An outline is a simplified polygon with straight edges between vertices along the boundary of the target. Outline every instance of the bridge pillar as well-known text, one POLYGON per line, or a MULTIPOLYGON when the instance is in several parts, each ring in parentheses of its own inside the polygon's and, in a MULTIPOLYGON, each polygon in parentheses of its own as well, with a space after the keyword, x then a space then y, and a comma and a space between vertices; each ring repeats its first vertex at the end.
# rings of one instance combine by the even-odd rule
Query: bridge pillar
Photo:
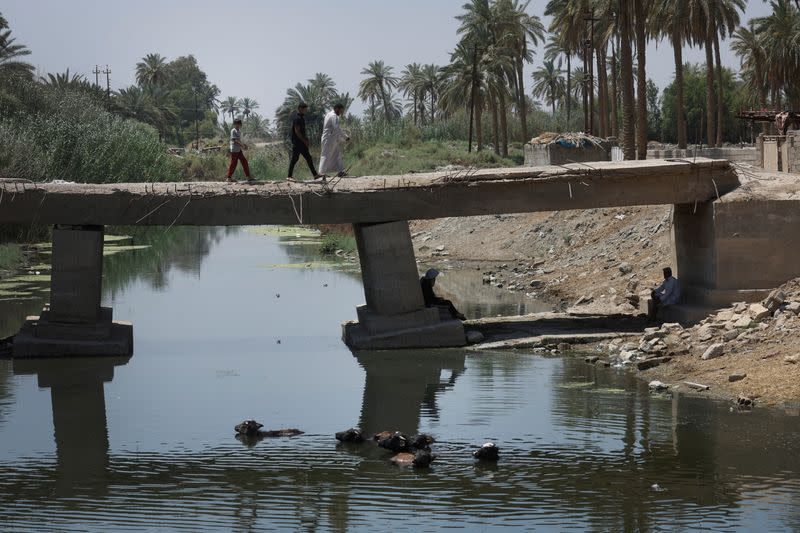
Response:
POLYGON ((53 228, 50 303, 39 316, 28 317, 20 332, 14 338, 13 357, 99 356, 130 356, 133 349, 132 324, 112 321, 112 309, 101 307, 103 244, 104 226, 69 226, 61 225, 53 228))
POLYGON ((682 301, 665 320, 671 321, 692 322, 704 318, 712 311, 741 301, 754 302, 764 299, 772 289, 800 274, 800 201, 775 201, 753 199, 745 201, 717 201, 693 204, 675 204, 672 228, 675 273, 681 283, 682 301))
POLYGON ((373 224, 355 224, 354 228, 359 252, 366 304, 357 308, 358 322, 349 322, 343 325, 343 341, 353 349, 385 349, 462 346, 466 344, 464 329, 460 321, 448 318, 441 319, 438 308, 425 308, 409 229, 406 220, 373 224))

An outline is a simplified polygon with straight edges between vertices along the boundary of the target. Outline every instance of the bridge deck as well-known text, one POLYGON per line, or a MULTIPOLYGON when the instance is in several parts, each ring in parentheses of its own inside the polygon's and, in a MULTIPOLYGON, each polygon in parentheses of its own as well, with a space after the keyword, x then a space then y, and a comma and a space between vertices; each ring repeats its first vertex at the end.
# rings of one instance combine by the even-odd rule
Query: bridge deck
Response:
POLYGON ((40 184, 0 182, 0 223, 30 223, 90 225, 227 225, 361 223, 446 217, 642 205, 694 203, 711 200, 736 188, 739 184, 736 173, 727 161, 698 158, 694 160, 659 160, 583 163, 554 167, 525 167, 411 174, 396 176, 374 176, 333 180, 327 185, 277 182, 249 185, 214 182, 112 184, 40 184))

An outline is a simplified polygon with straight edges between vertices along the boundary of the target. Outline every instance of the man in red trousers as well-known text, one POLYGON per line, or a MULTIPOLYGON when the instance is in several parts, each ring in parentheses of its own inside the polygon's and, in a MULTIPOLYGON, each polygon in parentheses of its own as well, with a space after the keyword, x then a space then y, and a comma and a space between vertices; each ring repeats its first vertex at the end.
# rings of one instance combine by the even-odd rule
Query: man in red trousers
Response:
POLYGON ((230 162, 226 178, 226 182, 236 182, 232 177, 237 165, 237 162, 241 161, 242 166, 247 182, 255 181, 250 174, 248 162, 243 153, 243 149, 247 149, 247 145, 242 142, 241 137, 241 131, 242 121, 240 118, 236 118, 233 123, 233 127, 230 133, 230 144, 229 148, 230 154, 230 162))

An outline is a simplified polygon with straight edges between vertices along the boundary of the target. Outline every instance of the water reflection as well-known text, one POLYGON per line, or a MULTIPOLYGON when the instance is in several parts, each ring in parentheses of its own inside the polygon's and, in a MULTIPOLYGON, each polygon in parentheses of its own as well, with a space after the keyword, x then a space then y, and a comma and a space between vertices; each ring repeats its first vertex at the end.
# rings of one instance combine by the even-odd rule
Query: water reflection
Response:
POLYGON ((453 301, 457 308, 469 318, 477 318, 497 316, 512 316, 553 311, 555 307, 554 303, 539 299, 530 298, 525 295, 525 291, 512 291, 496 288, 488 284, 483 284, 483 275, 481 269, 458 269, 446 271, 437 278, 436 291, 441 296, 453 301))
POLYGON ((49 359, 14 359, 13 370, 16 375, 32 374, 37 376, 39 388, 50 388, 52 414, 57 460, 54 489, 56 496, 67 497, 88 491, 96 496, 106 494, 108 485, 109 448, 106 415, 104 383, 112 381, 115 367, 126 364, 131 357, 97 357, 93 358, 49 359))
POLYGON ((585 364, 582 359, 544 358, 520 352, 500 354, 442 350, 349 354, 337 337, 336 325, 364 296, 354 278, 330 271, 258 267, 315 258, 310 247, 292 245, 293 257, 285 254, 277 239, 243 232, 229 236, 206 257, 207 241, 195 240, 198 262, 203 261, 202 280, 188 259, 172 271, 166 290, 148 283, 149 277, 119 293, 137 327, 137 354, 128 362, 81 361, 82 368, 64 368, 65 362, 0 362, 0 518, 3 531, 122 530, 253 531, 265 529, 347 531, 388 527, 401 530, 524 528, 551 531, 569 529, 599 531, 800 529, 797 502, 800 492, 799 419, 771 411, 729 412, 728 406, 690 398, 653 396, 630 374, 585 364), (434 434, 438 458, 430 470, 400 469, 389 463, 389 454, 370 442, 360 446, 339 446, 332 433, 357 424, 369 432, 388 429, 434 434), (292 439, 265 439, 249 449, 233 438, 233 424, 253 416, 270 428, 298 427, 307 433, 292 439), (476 465, 470 452, 487 439, 502 447, 498 465, 476 465), (47 432, 48 409, 52 409, 54 439, 47 432))
POLYGON ((160 227, 107 227, 107 234, 126 235, 132 238, 122 243, 130 246, 147 245, 148 249, 128 251, 105 257, 103 267, 103 291, 113 300, 116 295, 140 280, 146 280, 156 290, 163 291, 167 289, 170 272, 174 269, 180 272, 189 274, 195 277, 199 276, 202 264, 213 248, 227 236, 237 234, 241 229, 237 227, 214 227, 202 228, 177 226, 167 229, 160 227))
POLYGON ((357 352, 356 359, 366 373, 362 407, 359 425, 364 432, 370 434, 385 430, 398 430, 411 435, 419 432, 421 412, 434 418, 438 417, 437 396, 455 386, 456 380, 465 370, 465 353, 457 350, 440 352, 434 355, 423 351, 410 351, 357 352))

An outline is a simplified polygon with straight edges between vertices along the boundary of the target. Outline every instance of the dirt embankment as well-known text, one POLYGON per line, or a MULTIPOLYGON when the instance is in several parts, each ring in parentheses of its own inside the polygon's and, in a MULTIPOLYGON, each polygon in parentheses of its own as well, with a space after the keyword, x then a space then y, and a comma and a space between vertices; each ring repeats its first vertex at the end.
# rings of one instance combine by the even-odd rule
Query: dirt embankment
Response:
MULTIPOLYGON (((426 264, 436 264, 443 268, 481 268, 484 283, 499 291, 516 291, 532 299, 540 298, 558 302, 558 308, 584 313, 636 313, 638 294, 658 284, 662 269, 672 261, 670 208, 659 206, 458 218, 411 222, 411 230, 417 257, 426 264)), ((800 399, 800 364, 797 359, 800 349, 800 318, 794 308, 800 309, 800 298, 800 282, 783 288, 784 301, 776 307, 774 302, 765 302, 768 317, 761 308, 740 305, 724 310, 691 329, 668 328, 658 333, 649 332, 641 342, 610 347, 613 354, 626 349, 631 363, 668 356, 670 361, 642 372, 643 379, 660 379, 670 383, 697 382, 709 385, 711 395, 735 399, 742 394, 763 405, 796 405, 800 399), (703 355, 712 345, 722 343, 722 356, 703 359, 703 355)))
POLYGON ((689 381, 709 386, 709 394, 767 405, 780 405, 793 408, 800 408, 800 308, 800 279, 795 279, 775 290, 763 302, 751 304, 738 303, 718 311, 692 327, 684 329, 675 324, 649 329, 635 346, 611 346, 618 358, 640 361, 666 356, 673 356, 669 362, 645 371, 643 377, 663 381, 673 386, 689 381), (627 351, 622 348, 633 348, 627 351))
POLYGON ((661 275, 661 269, 671 262, 670 207, 659 206, 509 215, 498 215, 411 222, 411 229, 417 256, 422 262, 439 264, 444 268, 482 267, 485 283, 501 290, 522 292, 531 297, 558 301, 562 309, 577 305, 582 311, 635 312, 635 299, 629 298, 645 288, 656 285, 661 275))

